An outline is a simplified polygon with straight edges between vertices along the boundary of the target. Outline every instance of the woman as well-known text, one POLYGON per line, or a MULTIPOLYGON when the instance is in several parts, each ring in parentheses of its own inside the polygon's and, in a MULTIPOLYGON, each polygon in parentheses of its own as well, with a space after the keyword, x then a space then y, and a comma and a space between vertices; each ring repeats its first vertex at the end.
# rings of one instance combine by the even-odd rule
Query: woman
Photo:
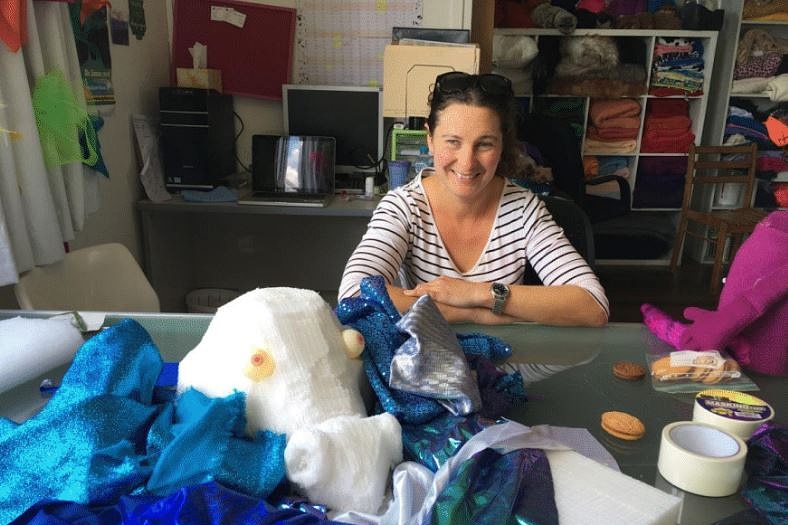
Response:
POLYGON ((420 295, 429 294, 449 322, 471 322, 492 324, 527 321, 558 325, 604 326, 610 309, 605 293, 594 273, 572 246, 537 196, 507 180, 517 174, 524 159, 516 137, 518 108, 509 80, 496 74, 472 75, 452 71, 438 76, 430 100, 430 113, 426 124, 428 145, 434 159, 434 169, 422 171, 413 181, 388 193, 379 204, 362 239, 346 265, 339 291, 339 300, 358 294, 360 280, 369 275, 381 275, 386 279, 389 295, 400 312, 406 311, 420 295), (545 286, 522 285, 526 262, 530 262, 545 286), (407 287, 398 287, 398 274, 407 287))

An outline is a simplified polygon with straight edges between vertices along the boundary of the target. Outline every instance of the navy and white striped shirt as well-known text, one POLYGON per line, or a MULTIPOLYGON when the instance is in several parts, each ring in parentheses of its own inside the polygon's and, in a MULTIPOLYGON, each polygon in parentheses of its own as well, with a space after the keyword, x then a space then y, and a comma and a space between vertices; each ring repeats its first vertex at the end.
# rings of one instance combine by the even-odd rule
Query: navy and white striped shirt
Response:
POLYGON ((442 242, 419 176, 411 182, 387 193, 376 208, 366 232, 347 263, 339 289, 339 300, 358 294, 360 281, 369 275, 382 275, 388 284, 398 283, 398 276, 402 276, 405 287, 412 288, 417 284, 431 281, 442 275, 478 282, 500 282, 508 284, 521 284, 528 261, 545 285, 576 285, 587 290, 609 315, 609 305, 604 290, 596 276, 583 258, 572 246, 561 229, 554 221, 543 203, 535 194, 507 180, 503 189, 496 218, 486 246, 476 264, 465 273, 457 269, 442 242))

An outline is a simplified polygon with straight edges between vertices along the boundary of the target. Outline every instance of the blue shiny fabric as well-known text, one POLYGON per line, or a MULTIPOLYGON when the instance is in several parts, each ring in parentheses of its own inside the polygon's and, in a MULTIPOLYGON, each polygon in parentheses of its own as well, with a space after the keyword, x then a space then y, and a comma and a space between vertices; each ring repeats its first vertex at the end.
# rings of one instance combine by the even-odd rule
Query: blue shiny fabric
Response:
POLYGON ((244 398, 239 395, 210 400, 195 391, 188 393, 177 407, 170 403, 154 403, 153 392, 162 364, 158 350, 145 330, 135 321, 125 320, 89 339, 78 351, 60 387, 39 414, 20 424, 5 420, 0 425, 0 524, 11 521, 36 502, 52 499, 95 505, 111 504, 124 494, 165 493, 193 483, 217 480, 253 495, 265 496, 284 479, 284 435, 263 432, 251 440, 242 436, 245 421, 244 398))
MULTIPOLYGON (((382 409, 396 416, 401 423, 424 423, 446 412, 446 408, 436 400, 394 389, 389 387, 391 363, 396 351, 410 336, 399 329, 396 324, 402 318, 388 296, 384 280, 380 275, 362 279, 359 297, 343 299, 336 308, 337 315, 341 324, 351 326, 362 333, 365 339, 365 350, 363 354, 364 369, 371 385, 379 400, 382 409)), ((457 335, 458 343, 473 367, 480 359, 501 360, 511 355, 511 347, 498 338, 479 333, 457 335)), ((512 401, 525 400, 521 377, 516 373, 510 378, 504 379, 505 374, 497 375, 492 390, 499 393, 506 393, 512 401)), ((484 392, 481 392, 484 406, 484 392)))
POLYGON ((182 488, 163 498, 151 496, 122 496, 115 505, 89 507, 85 505, 71 502, 40 502, 20 516, 12 525, 61 525, 68 523, 79 525, 229 525, 252 523, 259 525, 323 525, 341 524, 340 522, 329 520, 324 513, 314 508, 295 505, 271 505, 262 500, 241 494, 214 482, 182 488))

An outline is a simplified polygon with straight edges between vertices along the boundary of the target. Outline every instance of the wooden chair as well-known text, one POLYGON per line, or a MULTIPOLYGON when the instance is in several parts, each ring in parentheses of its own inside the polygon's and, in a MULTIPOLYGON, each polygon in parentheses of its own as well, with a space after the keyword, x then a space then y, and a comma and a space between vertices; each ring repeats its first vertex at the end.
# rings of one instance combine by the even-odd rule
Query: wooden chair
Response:
MULTIPOLYGON (((738 247, 746 236, 752 232, 757 223, 767 215, 764 211, 752 208, 757 154, 757 148, 755 143, 733 146, 690 146, 682 206, 670 264, 671 272, 676 270, 687 234, 715 243, 714 260, 710 288, 712 293, 718 293, 721 284, 724 252, 727 239, 730 238, 730 249, 729 260, 732 260, 738 247), (713 189, 722 184, 740 184, 742 188, 741 196, 738 207, 725 208, 710 206, 710 211, 701 211, 692 208, 694 191, 701 186, 713 189), (692 231, 687 227, 690 221, 701 224, 702 228, 697 231, 692 231), (716 232, 716 239, 711 234, 716 232)), ((703 198, 710 201, 715 193, 703 192, 703 198)))

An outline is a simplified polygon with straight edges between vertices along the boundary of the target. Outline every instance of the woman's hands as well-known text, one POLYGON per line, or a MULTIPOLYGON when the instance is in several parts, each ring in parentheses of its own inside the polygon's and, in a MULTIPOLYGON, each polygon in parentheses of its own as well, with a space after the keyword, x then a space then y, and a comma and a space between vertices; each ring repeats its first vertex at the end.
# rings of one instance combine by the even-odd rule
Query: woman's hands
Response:
POLYGON ((417 298, 423 295, 429 295, 446 319, 451 323, 464 322, 483 324, 505 324, 517 321, 515 317, 507 315, 498 315, 491 313, 492 297, 490 290, 491 283, 465 281, 465 280, 444 276, 440 276, 432 281, 420 284, 412 289, 403 289, 402 294, 408 297, 417 298))
POLYGON ((409 309, 419 296, 427 294, 431 297, 445 318, 451 323, 504 324, 520 321, 529 321, 558 326, 603 326, 607 321, 607 314, 587 290, 575 285, 546 286, 510 285, 510 295, 505 306, 505 314, 499 315, 493 314, 491 310, 493 299, 490 289, 491 283, 466 281, 452 277, 440 276, 432 281, 420 284, 411 289, 404 289, 388 285, 387 289, 392 300, 399 311, 404 312, 409 309))
POLYGON ((424 295, 428 295, 437 303, 460 308, 483 307, 491 308, 492 302, 492 296, 489 290, 491 284, 467 281, 461 279, 444 276, 440 276, 432 281, 420 284, 412 289, 404 289, 402 294, 412 297, 418 297, 424 295))

